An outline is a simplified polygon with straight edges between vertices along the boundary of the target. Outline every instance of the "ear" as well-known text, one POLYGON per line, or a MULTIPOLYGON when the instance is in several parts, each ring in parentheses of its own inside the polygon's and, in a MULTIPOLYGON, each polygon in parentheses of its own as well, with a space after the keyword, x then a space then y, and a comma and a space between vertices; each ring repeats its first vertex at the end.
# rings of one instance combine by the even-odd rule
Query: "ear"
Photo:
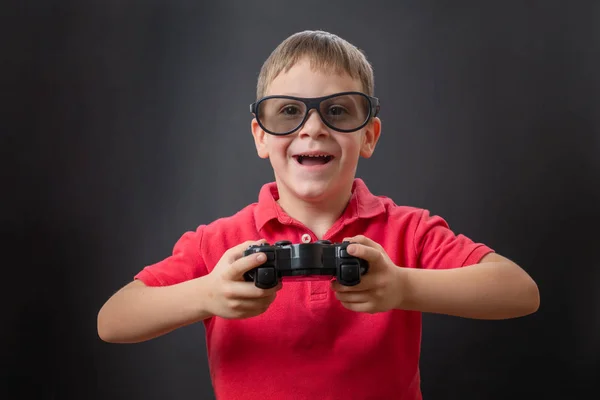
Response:
POLYGON ((251 129, 257 151, 259 157, 264 159, 269 157, 268 151, 267 142, 266 144, 267 138, 267 134, 262 130, 255 117, 251 123, 251 129))
POLYGON ((360 155, 365 158, 370 158, 374 152, 375 148, 380 136, 381 130, 381 120, 376 116, 367 126, 364 131, 363 140, 360 151, 360 155))

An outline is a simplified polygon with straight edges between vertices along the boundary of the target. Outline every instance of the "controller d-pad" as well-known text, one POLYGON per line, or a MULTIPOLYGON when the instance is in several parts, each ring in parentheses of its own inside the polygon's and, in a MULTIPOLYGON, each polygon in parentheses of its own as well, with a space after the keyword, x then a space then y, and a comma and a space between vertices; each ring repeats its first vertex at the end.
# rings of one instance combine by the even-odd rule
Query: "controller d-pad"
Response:
POLYGON ((351 282, 356 281, 359 277, 359 266, 355 264, 342 264, 340 267, 340 276, 341 280, 347 282, 351 282))

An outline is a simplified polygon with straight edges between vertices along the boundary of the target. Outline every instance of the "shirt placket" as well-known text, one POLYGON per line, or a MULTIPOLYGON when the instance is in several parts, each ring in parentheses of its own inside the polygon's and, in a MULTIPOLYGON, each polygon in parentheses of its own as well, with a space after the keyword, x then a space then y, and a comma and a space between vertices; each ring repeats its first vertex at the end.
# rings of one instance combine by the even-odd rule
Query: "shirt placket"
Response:
MULTIPOLYGON (((308 282, 307 288, 308 292, 308 299, 312 306, 325 303, 330 295, 330 282, 327 280, 312 280, 308 282)), ((299 228, 301 229, 300 234, 299 243, 307 244, 316 242, 318 240, 314 233, 310 232, 307 230, 302 231, 303 228, 299 228)))

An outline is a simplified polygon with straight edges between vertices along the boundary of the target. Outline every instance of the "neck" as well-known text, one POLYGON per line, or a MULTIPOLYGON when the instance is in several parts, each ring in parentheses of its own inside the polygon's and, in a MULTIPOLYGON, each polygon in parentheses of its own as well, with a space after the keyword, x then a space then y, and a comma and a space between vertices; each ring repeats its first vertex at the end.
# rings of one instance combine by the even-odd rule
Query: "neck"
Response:
POLYGON ((283 210, 292 218, 300 222, 313 232, 320 240, 343 213, 347 206, 352 194, 352 183, 339 194, 326 198, 312 199, 308 200, 304 199, 300 199, 288 192, 286 187, 279 186, 279 198, 278 203, 283 210))

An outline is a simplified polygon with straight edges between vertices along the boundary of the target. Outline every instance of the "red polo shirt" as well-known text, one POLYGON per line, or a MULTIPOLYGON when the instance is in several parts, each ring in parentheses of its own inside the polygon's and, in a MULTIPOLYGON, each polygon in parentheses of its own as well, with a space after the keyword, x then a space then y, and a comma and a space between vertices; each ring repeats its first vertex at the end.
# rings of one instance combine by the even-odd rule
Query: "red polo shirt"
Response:
MULTIPOLYGON (((342 306, 331 291, 328 281, 304 281, 300 282, 285 282, 275 301, 265 314, 249 319, 229 320, 216 317, 205 320, 207 354, 215 394, 218 400, 321 399, 398 399, 421 400, 419 368, 421 329, 421 313, 397 310, 373 315, 349 311, 342 306)), ((427 210, 397 205, 389 198, 371 194, 362 180, 355 179, 351 201, 343 214, 323 238, 335 242, 340 242, 346 237, 362 234, 381 244, 395 264, 403 267, 436 269, 455 268, 477 263, 491 249, 464 236, 454 234, 442 218, 430 215, 427 210)), ((271 243, 281 240, 289 240, 295 243, 318 240, 316 236, 302 224, 288 216, 276 202, 278 195, 276 184, 263 185, 257 201, 232 216, 199 226, 195 232, 185 233, 175 245, 172 255, 161 262, 146 267, 135 277, 150 286, 170 285, 205 275, 211 271, 226 250, 244 241, 264 238, 271 243)))

